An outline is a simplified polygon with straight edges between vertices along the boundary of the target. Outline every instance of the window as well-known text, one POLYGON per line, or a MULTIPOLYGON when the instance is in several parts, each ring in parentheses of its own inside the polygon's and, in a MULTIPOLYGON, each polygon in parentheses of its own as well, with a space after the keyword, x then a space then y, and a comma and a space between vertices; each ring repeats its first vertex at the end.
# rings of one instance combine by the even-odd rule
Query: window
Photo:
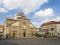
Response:
POLYGON ((54 28, 51 28, 51 31, 54 31, 54 28))
POLYGON ((47 31, 45 30, 47 29, 43 29, 43 32, 47 31))
POLYGON ((41 28, 38 29, 41 30, 41 28))
POLYGON ((25 17, 24 20, 26 20, 25 17))
POLYGON ((17 19, 21 19, 21 17, 17 17, 17 19))
POLYGON ((59 32, 58 35, 59 37, 59 32))
POLYGON ((52 37, 54 35, 52 32, 52 37))
POLYGON ((15 30, 15 27, 14 28, 15 30))
POLYGON ((49 29, 46 30, 49 31, 49 29))
POLYGON ((22 23, 25 24, 27 23, 22 23))
POLYGON ((22 24, 26 26, 26 22, 25 22, 22 24))

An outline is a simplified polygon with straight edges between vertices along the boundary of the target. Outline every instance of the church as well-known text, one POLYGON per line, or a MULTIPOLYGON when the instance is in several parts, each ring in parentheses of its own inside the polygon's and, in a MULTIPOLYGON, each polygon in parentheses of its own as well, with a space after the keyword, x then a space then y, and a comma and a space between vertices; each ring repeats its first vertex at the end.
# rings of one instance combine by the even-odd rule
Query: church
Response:
POLYGON ((14 38, 30 38, 35 37, 36 32, 36 28, 30 21, 24 14, 25 13, 21 12, 19 14, 12 19, 13 18, 6 18, 5 22, 4 23, 4 34, 5 38, 6 36, 14 38))

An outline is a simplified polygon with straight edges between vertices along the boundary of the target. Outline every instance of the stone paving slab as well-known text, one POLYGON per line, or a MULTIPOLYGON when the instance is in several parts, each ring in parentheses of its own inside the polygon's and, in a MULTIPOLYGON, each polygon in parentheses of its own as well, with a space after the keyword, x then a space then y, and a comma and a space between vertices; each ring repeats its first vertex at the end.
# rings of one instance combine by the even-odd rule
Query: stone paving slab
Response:
POLYGON ((0 45, 60 45, 60 39, 50 39, 46 38, 48 39, 44 38, 22 38, 20 39, 9 39, 5 40, 7 39, 3 40, 0 40, 0 45))

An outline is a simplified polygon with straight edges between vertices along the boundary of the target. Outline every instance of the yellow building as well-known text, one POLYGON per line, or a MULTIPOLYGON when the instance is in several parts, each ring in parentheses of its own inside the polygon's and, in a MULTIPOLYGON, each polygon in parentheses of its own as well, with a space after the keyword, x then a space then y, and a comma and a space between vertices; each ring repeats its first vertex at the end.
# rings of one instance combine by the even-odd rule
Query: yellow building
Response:
POLYGON ((25 37, 26 38, 35 37, 36 29, 30 21, 26 16, 24 16, 23 12, 20 12, 19 14, 12 19, 7 18, 5 21, 4 26, 5 30, 4 31, 4 35, 6 38, 6 34, 7 35, 14 38, 24 38, 25 37))
POLYGON ((0 25, 0 38, 4 37, 3 36, 3 32, 4 30, 2 25, 0 25))

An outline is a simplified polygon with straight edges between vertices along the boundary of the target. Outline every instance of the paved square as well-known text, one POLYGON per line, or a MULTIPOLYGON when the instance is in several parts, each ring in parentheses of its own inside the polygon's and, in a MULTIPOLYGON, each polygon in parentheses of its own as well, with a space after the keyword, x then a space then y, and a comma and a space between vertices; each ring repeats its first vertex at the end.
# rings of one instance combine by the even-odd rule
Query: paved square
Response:
POLYGON ((10 39, 4 40, 0 40, 0 45, 60 45, 60 39, 50 39, 42 38, 44 39, 40 38, 22 38, 20 39, 10 39))

